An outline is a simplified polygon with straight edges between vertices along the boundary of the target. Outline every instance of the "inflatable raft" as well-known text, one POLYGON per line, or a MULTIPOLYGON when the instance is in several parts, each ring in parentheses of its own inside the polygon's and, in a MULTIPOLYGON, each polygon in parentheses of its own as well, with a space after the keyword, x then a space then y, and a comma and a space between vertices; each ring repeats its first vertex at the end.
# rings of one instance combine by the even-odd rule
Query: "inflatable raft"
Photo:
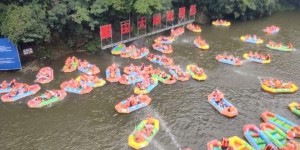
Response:
POLYGON ((200 45, 199 42, 198 44, 196 40, 194 40, 193 44, 197 47, 201 49, 205 50, 209 49, 209 46, 206 42, 204 45, 200 45))
POLYGON ((148 146, 151 141, 157 133, 159 130, 159 120, 155 119, 154 120, 154 125, 153 130, 151 135, 147 137, 145 135, 145 140, 142 142, 137 142, 135 138, 135 132, 140 131, 144 129, 148 121, 147 120, 143 120, 135 129, 133 133, 129 135, 128 140, 128 145, 133 148, 136 149, 140 149, 145 147, 148 146))
POLYGON ((213 20, 212 25, 219 26, 223 26, 227 27, 231 25, 231 22, 227 21, 225 23, 221 23, 216 21, 214 21, 213 20))
POLYGON ((221 142, 216 139, 213 140, 208 142, 207 145, 207 150, 222 150, 221 147, 222 143, 221 145, 221 142))
POLYGON ((36 80, 33 82, 39 82, 37 83, 45 84, 51 82, 54 78, 53 69, 50 67, 43 67, 45 68, 41 68, 36 76, 36 80))
POLYGON ((25 97, 36 94, 41 88, 38 84, 33 84, 35 85, 30 85, 29 87, 29 91, 25 92, 22 92, 22 89, 18 89, 17 92, 18 93, 14 96, 10 96, 10 93, 7 93, 1 96, 1 97, 2 102, 13 102, 25 97))
POLYGON ((156 43, 167 44, 171 44, 175 39, 175 37, 173 36, 168 37, 162 36, 159 37, 153 41, 156 43))
POLYGON ((79 62, 78 70, 88 75, 95 75, 100 73, 100 70, 96 65, 88 63, 87 61, 82 61, 84 62, 79 62))
POLYGON ((59 101, 63 100, 67 94, 64 90, 53 90, 51 91, 57 94, 56 96, 53 96, 49 99, 46 98, 45 94, 43 94, 40 96, 34 98, 28 101, 27 104, 29 108, 40 108, 45 106, 56 102, 59 101))
POLYGON ((282 45, 281 47, 271 46, 270 44, 266 44, 266 47, 270 49, 275 50, 281 51, 290 52, 294 50, 296 49, 294 48, 289 48, 288 46, 284 46, 282 45))
POLYGON ((201 80, 206 80, 207 79, 207 75, 203 72, 203 73, 200 74, 202 75, 197 74, 197 73, 192 71, 191 68, 192 67, 196 67, 196 70, 199 71, 200 69, 197 65, 189 64, 191 65, 187 65, 186 70, 191 76, 193 78, 196 80, 203 81, 201 80))
POLYGON ((75 71, 77 68, 79 64, 79 60, 75 57, 73 56, 72 58, 70 57, 67 59, 63 68, 62 71, 66 73, 75 71))
POLYGON ((285 133, 280 129, 274 125, 269 123, 261 123, 260 126, 261 129, 264 133, 272 142, 273 143, 280 149, 289 150, 297 150, 299 148, 298 144, 292 141, 290 143, 289 140, 287 138, 287 134, 285 133))
MULTIPOLYGON (((2 85, 0 85, 0 94, 5 93, 6 93, 10 92, 12 88, 11 89, 10 83, 5 83, 7 84, 5 88, 2 87, 2 85)), ((6 81, 5 80, 5 82, 6 82, 6 81)))
POLYGON ((127 74, 122 75, 119 79, 119 82, 122 84, 128 85, 130 84, 134 84, 140 82, 144 81, 143 80, 143 77, 142 77, 138 75, 136 74, 138 73, 132 73, 129 75, 125 75, 127 74))
POLYGON ((112 69, 112 66, 109 66, 106 70, 106 80, 110 82, 118 82, 120 77, 121 77, 121 73, 120 69, 116 66, 116 69, 114 74, 111 74, 110 70, 112 69))
POLYGON ((176 36, 176 37, 182 35, 184 32, 184 27, 179 27, 175 29, 171 29, 171 35, 176 36))
POLYGON ((216 61, 217 60, 220 62, 231 65, 238 66, 242 65, 243 63, 243 62, 239 60, 237 61, 233 60, 236 58, 232 59, 226 59, 221 55, 217 55, 216 57, 216 61))
POLYGON ((136 72, 141 71, 141 66, 136 66, 132 64, 129 66, 124 67, 123 72, 127 74, 130 74, 136 72))
POLYGON ((222 102, 217 103, 216 99, 214 98, 212 93, 208 95, 208 101, 216 110, 217 108, 217 111, 223 115, 227 116, 228 117, 234 117, 238 115, 238 111, 236 107, 234 106, 225 98, 222 99, 222 102))
POLYGON ((172 76, 177 80, 182 81, 186 81, 190 79, 190 75, 189 73, 184 71, 181 67, 178 67, 178 68, 180 71, 181 75, 179 77, 178 73, 179 73, 177 69, 175 68, 169 68, 169 71, 172 76))
POLYGON ((299 116, 300 116, 300 103, 298 102, 293 102, 288 105, 288 106, 291 111, 295 114, 299 116))
POLYGON ((285 133, 292 132, 294 133, 296 137, 300 137, 300 126, 290 121, 283 117, 276 114, 272 113, 268 111, 266 111, 262 113, 261 116, 264 121, 274 125, 284 131, 285 133))
POLYGON ((280 27, 275 26, 271 26, 269 27, 265 27, 267 28, 263 29, 263 32, 270 34, 274 34, 279 32, 280 31, 280 27))
POLYGON ((270 87, 264 84, 261 84, 261 88, 266 91, 268 92, 275 93, 293 93, 297 91, 298 89, 298 88, 295 84, 291 84, 291 88, 276 88, 270 87))
POLYGON ((107 82, 103 79, 95 76, 90 76, 82 75, 80 77, 79 75, 76 79, 77 82, 81 82, 81 84, 86 84, 91 87, 95 88, 97 87, 101 87, 105 85, 106 83, 107 82), (85 79, 86 77, 86 80, 83 80, 82 78, 84 76, 85 79))
POLYGON ((228 140, 229 140, 229 147, 230 145, 233 149, 234 150, 255 150, 250 144, 237 136, 232 136, 234 137, 230 137, 228 140))
POLYGON ((245 53, 243 56, 244 59, 245 57, 245 59, 250 61, 259 63, 266 64, 271 62, 271 59, 266 60, 266 59, 263 60, 258 58, 250 57, 249 58, 249 54, 245 53))
POLYGON ((148 55, 149 53, 149 49, 148 49, 144 47, 145 48, 142 48, 138 50, 134 53, 132 53, 130 57, 133 59, 140 59, 148 55))
POLYGON ((121 53, 121 52, 125 51, 126 47, 125 44, 119 43, 121 44, 119 44, 112 49, 111 53, 114 55, 120 55, 121 53))
POLYGON ((152 44, 153 49, 166 54, 174 52, 173 51, 173 49, 171 45, 162 44, 158 43, 153 43, 155 44, 152 44))
POLYGON ((147 95, 139 95, 134 98, 137 100, 138 104, 137 104, 133 106, 126 107, 127 101, 128 100, 124 100, 119 103, 115 106, 115 108, 118 112, 119 113, 130 113, 134 111, 145 107, 149 105, 151 101, 151 98, 147 95))
POLYGON ((64 82, 60 85, 61 89, 65 90, 66 92, 78 94, 86 94, 91 92, 93 88, 83 83, 78 82, 76 83, 81 85, 80 86, 75 88, 75 87, 70 86, 70 85, 69 81, 66 81, 64 82))
POLYGON ((152 54, 150 54, 147 58, 149 61, 160 65, 168 66, 173 64, 174 63, 172 59, 165 56, 165 58, 163 58, 163 56, 152 54))
MULTIPOLYGON (((153 80, 153 84, 149 84, 145 89, 140 89, 140 88, 136 86, 134 89, 134 93, 137 94, 147 94, 151 92, 158 84, 158 80, 156 79, 151 78, 147 80, 153 80)), ((141 81, 141 84, 146 84, 144 83, 145 79, 142 83, 141 81)))
POLYGON ((260 38, 254 39, 252 37, 250 38, 246 38, 245 36, 241 36, 240 39, 244 42, 256 44, 262 44, 263 42, 264 41, 260 38))
POLYGON ((199 26, 191 23, 187 25, 187 29, 193 32, 200 33, 202 31, 200 26, 199 26))
POLYGON ((272 145, 275 150, 276 148, 276 147, 268 138, 256 125, 252 124, 248 124, 243 127, 243 132, 245 137, 254 148, 256 150, 264 150, 265 147, 270 144, 271 145, 272 145))
POLYGON ((161 77, 161 75, 154 74, 153 73, 152 78, 156 79, 161 82, 165 84, 173 84, 177 81, 176 80, 174 77, 173 79, 170 77, 172 76, 166 73, 166 78, 161 77))

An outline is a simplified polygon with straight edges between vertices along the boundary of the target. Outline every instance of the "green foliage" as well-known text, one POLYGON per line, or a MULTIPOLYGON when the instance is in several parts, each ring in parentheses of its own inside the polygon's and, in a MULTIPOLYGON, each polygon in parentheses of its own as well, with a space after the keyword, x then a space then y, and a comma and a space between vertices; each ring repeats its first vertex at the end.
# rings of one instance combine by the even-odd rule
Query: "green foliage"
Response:
POLYGON ((1 27, 1 34, 6 36, 16 43, 21 43, 34 42, 45 41, 49 40, 50 36, 50 32, 45 21, 46 17, 45 11, 43 7, 37 4, 30 4, 32 5, 19 6, 13 5, 9 5, 2 21, 3 21, 1 27))
POLYGON ((279 9, 296 7, 300 7, 300 0, 195 0, 111 0, 25 0, 2 0, 0 3, 0 35, 3 35, 11 39, 18 44, 30 42, 35 43, 47 41, 55 35, 55 39, 60 38, 67 45, 71 47, 76 47, 81 46, 85 43, 88 43, 85 48, 89 51, 97 49, 94 45, 100 41, 93 39, 91 43, 87 41, 98 36, 98 27, 103 24, 109 23, 113 23, 126 19, 130 16, 134 18, 141 15, 149 16, 157 12, 162 12, 168 9, 174 9, 196 3, 198 7, 204 7, 205 12, 211 19, 224 18, 231 18, 243 20, 251 19, 272 14, 279 9))
POLYGON ((146 0, 136 0, 135 4, 134 2, 134 7, 135 11, 139 14, 153 14, 153 12, 158 11, 164 10, 170 3, 170 1, 168 0, 150 0, 152 1, 146 0))
POLYGON ((90 41, 86 44, 85 45, 84 47, 88 53, 94 53, 98 48, 100 44, 100 38, 95 38, 95 39, 90 41))
POLYGON ((237 19, 245 20, 252 19, 263 16, 268 15, 270 15, 276 11, 277 11, 278 7, 278 0, 225 0, 227 1, 221 0, 202 0, 200 3, 206 7, 207 13, 212 19, 222 18, 227 17, 231 17, 237 19))

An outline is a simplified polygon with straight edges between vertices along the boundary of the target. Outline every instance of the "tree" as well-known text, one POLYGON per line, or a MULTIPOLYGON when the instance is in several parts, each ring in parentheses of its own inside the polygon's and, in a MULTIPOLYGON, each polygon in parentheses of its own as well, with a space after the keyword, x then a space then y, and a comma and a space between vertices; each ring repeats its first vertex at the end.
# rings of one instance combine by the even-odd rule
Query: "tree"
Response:
POLYGON ((9 5, 5 14, 1 27, 1 34, 8 37, 9 38, 16 43, 24 43, 33 42, 48 41, 50 38, 50 32, 49 28, 48 28, 45 20, 46 20, 45 10, 41 5, 35 4, 29 4, 31 5, 19 6, 13 5, 9 5))

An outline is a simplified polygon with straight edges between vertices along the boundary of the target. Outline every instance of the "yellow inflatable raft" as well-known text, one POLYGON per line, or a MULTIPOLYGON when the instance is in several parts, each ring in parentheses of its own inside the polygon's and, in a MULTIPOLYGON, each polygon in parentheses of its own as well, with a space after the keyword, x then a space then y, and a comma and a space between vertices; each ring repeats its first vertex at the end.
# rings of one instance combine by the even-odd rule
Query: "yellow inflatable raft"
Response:
POLYGON ((133 148, 136 149, 140 149, 145 147, 149 145, 149 144, 153 138, 157 133, 159 129, 159 120, 155 119, 153 119, 154 121, 154 125, 152 133, 150 136, 146 137, 144 141, 142 142, 137 142, 135 139, 135 131, 141 131, 144 127, 145 129, 145 127, 147 123, 147 119, 145 120, 144 120, 138 125, 133 133, 129 135, 128 140, 128 145, 133 148))
POLYGON ((215 22, 217 21, 213 21, 212 24, 216 26, 226 26, 227 27, 231 25, 231 22, 227 21, 225 21, 227 22, 222 24, 215 22))
POLYGON ((293 88, 286 89, 288 88, 284 88, 278 89, 269 87, 264 84, 261 85, 261 86, 263 90, 268 91, 266 92, 277 93, 293 93, 297 91, 298 89, 298 88, 295 84, 291 84, 291 87, 293 88))
POLYGON ((234 137, 231 137, 227 140, 229 140, 229 145, 235 150, 254 150, 254 148, 248 143, 237 136, 232 136, 234 137))
MULTIPOLYGON (((191 71, 191 66, 193 66, 193 64, 189 64, 191 65, 187 65, 186 70, 192 77, 193 78, 196 80, 202 81, 207 79, 207 75, 203 72, 204 73, 200 76, 191 71)), ((198 68, 195 64, 194 66, 198 68)))

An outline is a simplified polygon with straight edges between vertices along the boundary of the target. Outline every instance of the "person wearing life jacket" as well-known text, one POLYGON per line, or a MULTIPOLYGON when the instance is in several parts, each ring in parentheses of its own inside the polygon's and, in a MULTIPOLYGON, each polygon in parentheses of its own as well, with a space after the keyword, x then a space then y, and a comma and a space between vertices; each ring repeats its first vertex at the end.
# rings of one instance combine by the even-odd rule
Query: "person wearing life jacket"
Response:
POLYGON ((221 145, 221 149, 224 150, 228 150, 229 146, 230 148, 229 144, 229 140, 226 138, 222 138, 221 145))
POLYGON ((143 62, 141 65, 141 70, 144 70, 145 68, 145 66, 143 62))
POLYGON ((31 87, 27 84, 25 84, 23 88, 23 92, 25 93, 29 92, 30 88, 31 87))
POLYGON ((135 141, 139 143, 145 141, 145 139, 143 133, 141 131, 137 131, 136 133, 135 131, 135 141))
POLYGON ((43 99, 39 96, 35 98, 34 101, 41 102, 42 100, 43 99))
POLYGON ((281 87, 282 89, 282 83, 280 83, 280 81, 276 79, 274 82, 276 88, 280 89, 281 87))
POLYGON ((253 38, 253 40, 257 40, 257 37, 254 33, 253 38))
POLYGON ((249 51, 248 55, 250 56, 248 57, 253 57, 253 52, 251 51, 249 51))
POLYGON ((292 88, 292 84, 293 83, 289 82, 285 84, 287 85, 283 86, 287 89, 291 89, 292 88))
POLYGON ((259 58, 259 56, 258 52, 255 52, 254 54, 254 58, 257 58, 255 59, 259 58))
POLYGON ((15 97, 17 95, 17 91, 13 89, 14 90, 11 90, 8 94, 9 97, 15 97))
POLYGON ((271 57, 269 53, 267 54, 266 55, 265 60, 270 60, 271 57))
POLYGON ((151 136, 152 132, 154 127, 153 124, 146 124, 145 127, 146 131, 146 135, 147 137, 151 136))
POLYGON ((288 43, 288 48, 291 49, 293 48, 293 44, 292 43, 288 43))
POLYGON ((293 140, 296 135, 292 130, 288 130, 290 131, 287 131, 287 139, 289 140, 293 140))
POLYGON ((277 150, 273 148, 275 147, 271 144, 267 144, 269 145, 265 145, 267 146, 263 149, 266 150, 277 150))
POLYGON ((240 63, 240 61, 238 57, 234 58, 235 65, 236 64, 240 63))
POLYGON ((154 118, 149 114, 148 113, 147 120, 147 124, 155 125, 154 124, 154 118))
POLYGON ((2 89, 6 89, 8 85, 7 86, 7 81, 5 80, 1 83, 0 88, 2 89))
POLYGON ((10 83, 10 87, 12 88, 16 86, 16 80, 14 78, 10 83))

